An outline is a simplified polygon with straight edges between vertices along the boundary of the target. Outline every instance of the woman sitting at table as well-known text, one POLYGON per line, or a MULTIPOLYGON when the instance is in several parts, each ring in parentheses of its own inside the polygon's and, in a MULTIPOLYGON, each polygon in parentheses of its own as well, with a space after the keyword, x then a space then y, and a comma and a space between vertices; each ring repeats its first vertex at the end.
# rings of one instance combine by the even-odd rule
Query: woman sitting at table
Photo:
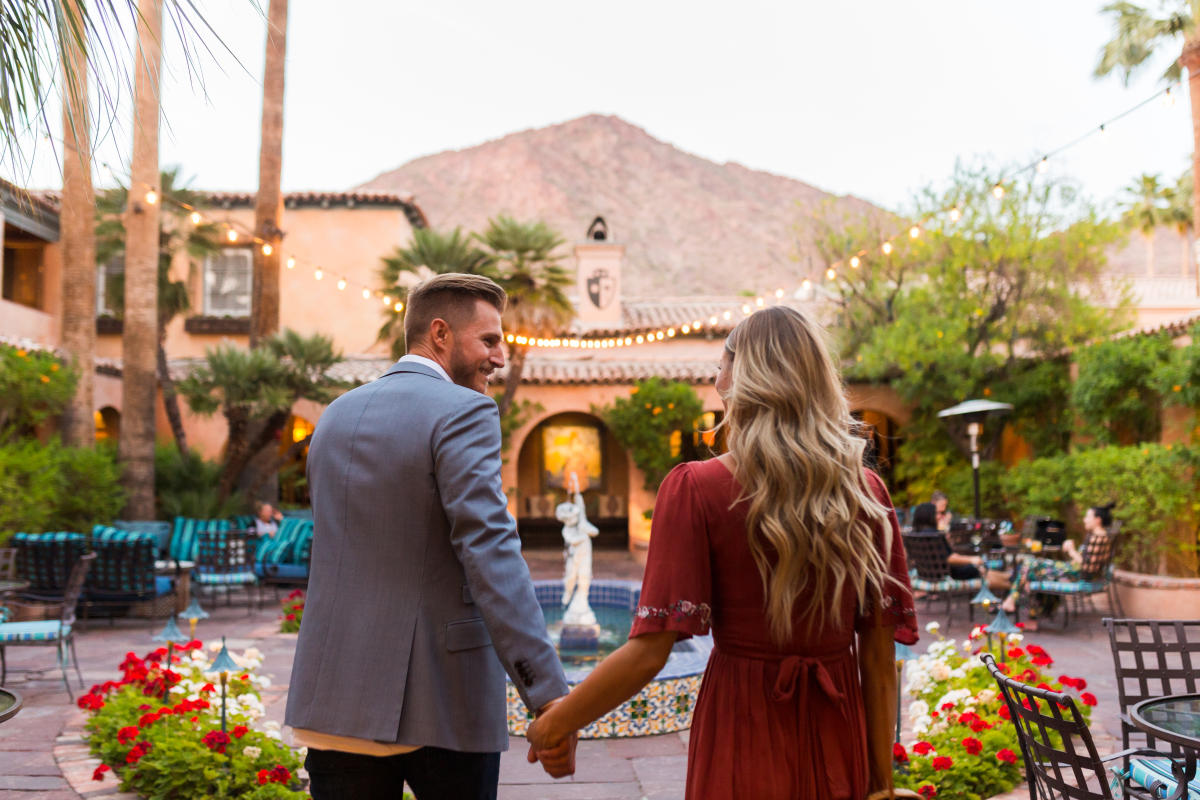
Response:
POLYGON ((1050 616, 1060 599, 1058 595, 1035 594, 1031 596, 1029 589, 1031 583, 1053 581, 1079 581, 1097 574, 1109 560, 1114 537, 1108 532, 1112 522, 1111 510, 1114 504, 1088 508, 1083 521, 1086 537, 1081 548, 1077 548, 1072 540, 1066 539, 1062 551, 1065 557, 1062 561, 1023 553, 1018 556, 1012 577, 1012 589, 1001 606, 1008 613, 1014 613, 1023 597, 1028 607, 1028 620, 1025 624, 1025 630, 1038 631, 1038 619, 1050 616))
POLYGON ((980 578, 983 559, 979 556, 963 554, 953 552, 946 534, 938 530, 938 513, 935 505, 930 502, 917 504, 912 513, 912 533, 935 537, 944 544, 944 550, 950 570, 950 577, 955 580, 968 580, 980 578))

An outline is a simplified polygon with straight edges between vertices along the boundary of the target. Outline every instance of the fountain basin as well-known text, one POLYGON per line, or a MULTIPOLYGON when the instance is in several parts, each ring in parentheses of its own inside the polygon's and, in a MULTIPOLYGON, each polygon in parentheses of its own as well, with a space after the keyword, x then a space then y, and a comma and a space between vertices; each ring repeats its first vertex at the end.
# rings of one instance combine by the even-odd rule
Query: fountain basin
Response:
MULTIPOLYGON (((586 739, 635 737, 670 733, 688 729, 702 677, 712 649, 711 635, 678 642, 663 669, 641 692, 580 732, 580 737, 586 739)), ((640 597, 640 583, 634 581, 593 579, 587 597, 602 629, 598 650, 594 653, 560 652, 569 686, 581 682, 604 655, 624 643, 640 597)), ((543 609, 553 638, 558 641, 557 629, 561 627, 562 580, 534 581, 537 598, 543 609)), ((507 684, 507 716, 509 733, 522 736, 532 718, 510 680, 507 684)))

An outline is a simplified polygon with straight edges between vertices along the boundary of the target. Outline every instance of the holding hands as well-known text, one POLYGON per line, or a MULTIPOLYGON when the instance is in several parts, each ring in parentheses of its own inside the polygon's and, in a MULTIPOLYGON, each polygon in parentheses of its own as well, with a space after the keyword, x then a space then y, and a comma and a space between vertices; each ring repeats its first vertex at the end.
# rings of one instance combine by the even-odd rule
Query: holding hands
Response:
POLYGON ((546 704, 539 712, 527 731, 526 736, 530 746, 527 756, 529 763, 541 762, 545 771, 555 779, 573 775, 575 770, 575 752, 578 739, 577 732, 561 733, 554 730, 554 720, 550 710, 564 698, 560 698, 546 704))

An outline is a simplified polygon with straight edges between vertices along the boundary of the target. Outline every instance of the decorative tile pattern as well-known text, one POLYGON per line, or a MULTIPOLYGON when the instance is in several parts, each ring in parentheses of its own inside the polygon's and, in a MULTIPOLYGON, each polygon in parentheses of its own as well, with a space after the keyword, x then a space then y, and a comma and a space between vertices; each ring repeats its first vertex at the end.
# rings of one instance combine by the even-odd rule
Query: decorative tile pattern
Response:
MULTIPOLYGON (((713 645, 711 636, 696 637, 676 645, 666 665, 656 678, 634 697, 581 731, 580 738, 588 739, 638 737, 676 732, 688 729, 703 675, 713 645)), ((608 607, 634 611, 640 599, 640 584, 633 581, 593 580, 589 592, 589 603, 594 607, 608 607)), ((532 717, 510 680, 507 684, 507 717, 509 733, 523 736, 532 717)), ((534 581, 535 592, 540 605, 561 605, 562 581, 534 581)), ((586 677, 588 671, 567 669, 568 684, 577 684, 586 677)))

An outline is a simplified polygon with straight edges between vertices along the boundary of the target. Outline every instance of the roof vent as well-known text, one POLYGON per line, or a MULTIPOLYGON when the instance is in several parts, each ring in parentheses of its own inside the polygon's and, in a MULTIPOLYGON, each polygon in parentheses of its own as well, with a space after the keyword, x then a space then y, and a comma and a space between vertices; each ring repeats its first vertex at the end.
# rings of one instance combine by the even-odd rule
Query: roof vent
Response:
POLYGON ((608 226, 603 217, 597 216, 590 225, 587 232, 587 239, 593 241, 607 241, 609 237, 608 226))

